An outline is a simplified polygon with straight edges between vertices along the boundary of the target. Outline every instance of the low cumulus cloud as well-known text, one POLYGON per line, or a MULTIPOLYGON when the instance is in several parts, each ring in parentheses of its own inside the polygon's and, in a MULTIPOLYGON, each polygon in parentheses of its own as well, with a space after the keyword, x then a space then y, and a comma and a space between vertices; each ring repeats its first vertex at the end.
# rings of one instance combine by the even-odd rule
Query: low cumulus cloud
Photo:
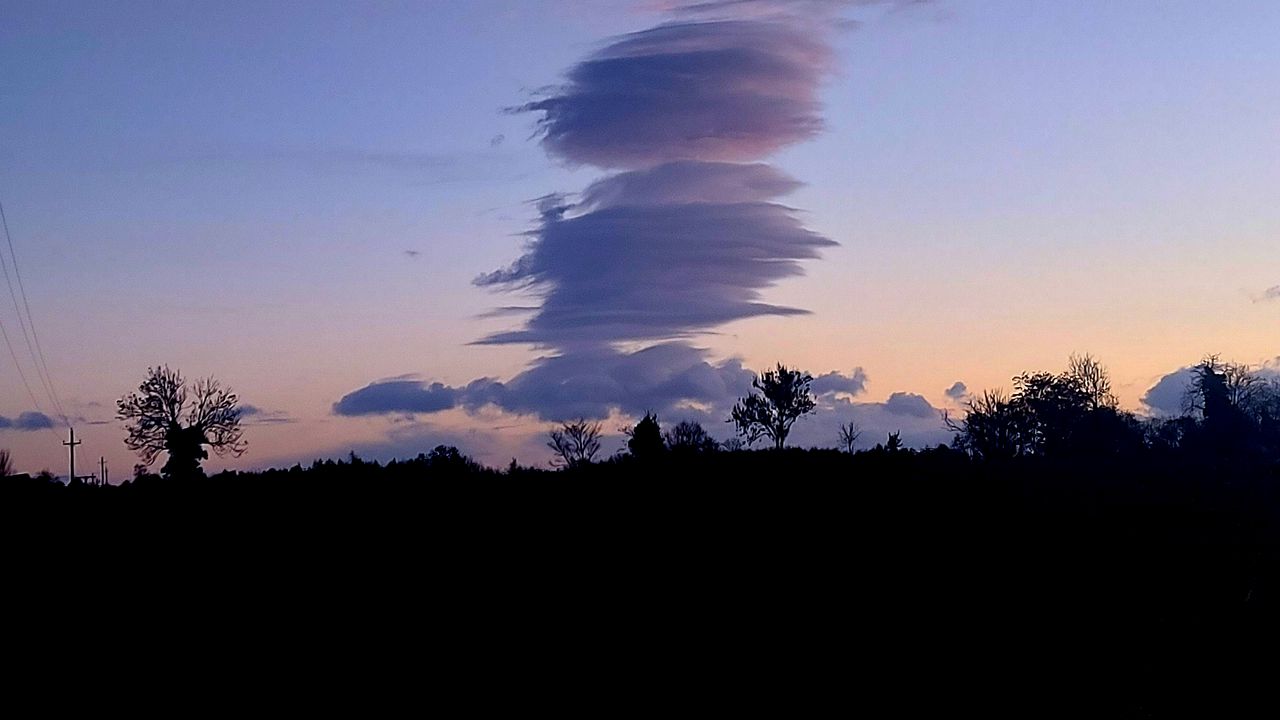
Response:
POLYGON ((316 455, 321 459, 344 458, 351 452, 364 459, 382 462, 410 459, 430 451, 440 445, 456 447, 466 456, 491 467, 503 467, 511 458, 516 457, 526 464, 544 464, 550 455, 543 432, 529 433, 498 432, 479 428, 465 429, 442 427, 429 423, 412 423, 393 427, 384 439, 352 443, 322 451, 316 455))
MULTIPOLYGON (((1164 375, 1151 387, 1145 392, 1141 399, 1143 406, 1154 416, 1170 417, 1180 415, 1185 410, 1185 399, 1189 390, 1194 386, 1195 372, 1193 365, 1177 369, 1164 375)), ((1280 356, 1257 365, 1252 372, 1262 379, 1275 381, 1280 379, 1280 356)))
POLYGON ((920 395, 907 392, 895 392, 884 402, 855 401, 847 398, 835 398, 820 403, 818 412, 803 418, 794 425, 789 444, 805 447, 839 447, 839 430, 844 423, 853 422, 863 431, 859 447, 864 448, 885 442, 890 433, 900 433, 904 443, 911 447, 923 447, 949 443, 953 435, 943 424, 941 412, 920 395))
POLYGON ((1194 373, 1191 367, 1182 367, 1163 376, 1142 396, 1141 401, 1145 407, 1155 415, 1172 416, 1180 414, 1183 409, 1183 403, 1187 390, 1191 387, 1194 380, 1194 373))
POLYGON ((28 411, 22 413, 16 418, 11 418, 0 416, 0 429, 5 429, 21 431, 32 431, 51 428, 55 427, 54 421, 48 416, 40 412, 28 411))
POLYGON ((944 391, 945 396, 957 403, 967 400, 969 396, 969 391, 965 383, 958 381, 944 391))
POLYGON ((884 404, 885 410, 892 414, 921 418, 933 418, 938 417, 938 411, 921 395, 905 392, 894 392, 884 404))
MULTIPOLYGON (((733 403, 751 390, 752 373, 735 360, 711 363, 701 351, 673 342, 632 353, 543 358, 507 383, 484 378, 460 387, 400 379, 374 383, 343 398, 333 409, 339 415, 426 415, 458 407, 476 413, 492 406, 510 413, 534 415, 547 420, 607 417, 616 413, 635 417, 652 410, 666 427, 682 420, 700 421, 712 435, 724 441, 734 434, 726 420, 733 403), (453 405, 437 406, 438 399, 452 397, 453 405)), ((858 402, 850 396, 861 393, 867 378, 860 368, 847 374, 834 372, 815 378, 814 389, 819 401, 818 412, 800 419, 793 431, 791 443, 799 446, 836 447, 840 424, 851 421, 858 423, 870 443, 882 442, 890 432, 901 432, 904 441, 915 447, 949 442, 951 435, 942 423, 940 411, 918 394, 896 391, 883 402, 858 402)), ((380 446, 377 457, 390 457, 389 449, 408 451, 411 446, 406 436, 401 441, 363 445, 358 451, 380 446)), ((421 448, 423 440, 415 433, 412 443, 421 448)), ((391 430, 398 438, 406 432, 400 428, 391 430)), ((411 427, 427 427, 424 422, 411 427)))
POLYGON ((847 375, 834 371, 817 376, 811 384, 811 388, 815 395, 822 396, 840 393, 851 395, 858 395, 862 393, 868 380, 867 375, 860 366, 847 375))
MULTIPOLYGON (((735 359, 713 362, 704 350, 681 343, 665 343, 630 353, 599 349, 541 358, 526 370, 505 383, 484 377, 459 388, 401 378, 373 383, 342 398, 332 409, 338 415, 428 414, 458 407, 474 412, 491 405, 508 412, 556 420, 606 417, 615 412, 635 417, 651 411, 666 419, 691 419, 714 424, 723 423, 731 407, 741 397, 751 392, 754 374, 735 359)), ((867 379, 860 367, 847 375, 832 372, 815 379, 814 390, 820 395, 861 393, 867 379)))
MULTIPOLYGON (((280 454, 260 458, 251 466, 256 469, 287 467, 297 463, 306 465, 316 460, 344 460, 352 453, 363 459, 383 462, 412 459, 441 445, 456 447, 465 455, 490 467, 503 468, 514 456, 523 464, 546 465, 551 455, 546 443, 545 431, 540 427, 508 427, 496 428, 482 427, 460 428, 432 422, 402 422, 389 426, 382 438, 352 441, 300 454, 280 454)), ((616 440, 612 442, 621 448, 621 443, 616 440)))

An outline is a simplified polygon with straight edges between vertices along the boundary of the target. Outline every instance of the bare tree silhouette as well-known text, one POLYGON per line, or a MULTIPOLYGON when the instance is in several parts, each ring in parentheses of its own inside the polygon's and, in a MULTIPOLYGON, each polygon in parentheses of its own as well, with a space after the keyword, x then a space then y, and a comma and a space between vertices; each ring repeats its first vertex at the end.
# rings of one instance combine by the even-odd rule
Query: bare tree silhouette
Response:
POLYGON ((241 456, 247 449, 241 428, 237 395, 212 378, 197 379, 189 388, 180 372, 164 367, 149 368, 147 377, 136 392, 117 400, 117 418, 127 421, 125 445, 141 455, 144 465, 149 467, 162 452, 169 454, 162 471, 166 477, 187 478, 203 475, 200 462, 208 457, 206 447, 221 455, 241 456), (189 394, 193 400, 188 407, 189 394))
POLYGON ((841 449, 852 454, 863 431, 855 421, 850 421, 841 425, 839 429, 839 440, 841 449))
POLYGON ((1085 394, 1091 411, 1102 408, 1118 408, 1119 400, 1112 390, 1109 374, 1099 361, 1087 353, 1083 355, 1069 355, 1067 374, 1073 378, 1085 394))
POLYGON ((560 429, 549 432, 550 440, 547 444, 556 454, 551 464, 560 467, 574 467, 591 463, 600 448, 601 424, 597 422, 589 422, 582 418, 576 421, 563 423, 560 429))

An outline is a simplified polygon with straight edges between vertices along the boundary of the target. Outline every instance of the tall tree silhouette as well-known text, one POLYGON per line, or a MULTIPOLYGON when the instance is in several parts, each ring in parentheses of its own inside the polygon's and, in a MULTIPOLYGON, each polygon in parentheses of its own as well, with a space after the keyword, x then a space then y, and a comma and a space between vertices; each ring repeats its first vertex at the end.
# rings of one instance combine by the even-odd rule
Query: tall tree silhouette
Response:
POLYGON ((1075 383, 1084 395, 1090 410, 1097 410, 1103 408, 1117 408, 1120 402, 1112 390, 1109 374, 1104 366, 1089 354, 1073 355, 1069 357, 1067 375, 1074 379, 1075 383))
POLYGON ((242 456, 246 448, 241 427, 237 395, 213 378, 198 379, 188 387, 180 372, 164 367, 148 368, 148 374, 136 393, 131 393, 117 401, 117 418, 127 421, 125 445, 139 454, 145 466, 150 466, 162 452, 169 456, 161 471, 164 476, 172 478, 189 478, 204 475, 200 463, 209 457, 206 448, 210 448, 218 455, 242 456))
POLYGON ((1223 361, 1217 355, 1209 355, 1192 369, 1193 379, 1184 398, 1184 410, 1194 417, 1198 415, 1200 438, 1208 444, 1206 449, 1221 454, 1235 454, 1243 451, 1275 453, 1280 450, 1280 385, 1268 381, 1246 365, 1223 361))
POLYGON ((814 411, 816 404, 811 391, 812 376, 797 369, 791 369, 779 363, 774 370, 765 371, 753 379, 753 387, 759 390, 741 399, 732 409, 730 421, 734 423, 738 432, 750 444, 764 436, 773 440, 775 449, 783 448, 792 425, 799 417, 814 411))

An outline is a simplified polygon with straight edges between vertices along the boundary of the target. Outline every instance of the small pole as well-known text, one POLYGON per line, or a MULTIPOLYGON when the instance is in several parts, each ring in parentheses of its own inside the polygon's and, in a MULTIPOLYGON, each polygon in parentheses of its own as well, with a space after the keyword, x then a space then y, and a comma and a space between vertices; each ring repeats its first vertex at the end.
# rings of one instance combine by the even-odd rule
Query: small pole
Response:
POLYGON ((75 480, 74 460, 75 456, 75 446, 82 444, 81 442, 74 439, 74 429, 69 426, 69 441, 64 441, 63 445, 69 447, 69 471, 68 486, 75 480))
POLYGON ((100 478, 101 484, 105 486, 107 483, 107 470, 104 456, 100 456, 100 478))

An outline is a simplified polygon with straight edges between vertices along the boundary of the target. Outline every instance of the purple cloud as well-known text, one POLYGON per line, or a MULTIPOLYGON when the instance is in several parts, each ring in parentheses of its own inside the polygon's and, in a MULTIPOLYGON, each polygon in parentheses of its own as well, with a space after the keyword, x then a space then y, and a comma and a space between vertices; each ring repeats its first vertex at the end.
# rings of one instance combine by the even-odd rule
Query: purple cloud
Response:
POLYGON ((21 431, 32 431, 54 427, 54 421, 48 416, 40 412, 27 411, 22 413, 16 418, 0 417, 0 429, 11 429, 21 431))
POLYGON ((543 358, 505 383, 485 377, 458 388, 401 379, 377 382, 344 396, 333 408, 338 415, 390 414, 395 413, 427 414, 457 407, 475 411, 490 404, 512 413, 535 415, 555 421, 579 417, 606 417, 613 409, 635 416, 651 410, 663 416, 702 419, 711 409, 726 416, 731 403, 749 391, 753 374, 734 359, 713 363, 708 361, 705 351, 682 343, 665 343, 629 353, 603 348, 589 349, 543 358))
POLYGON ((863 430, 862 447, 868 447, 885 441, 889 433, 900 432, 903 440, 908 446, 921 447, 949 443, 953 435, 942 422, 941 412, 921 396, 905 392, 894 392, 885 402, 860 402, 841 397, 820 397, 819 411, 797 421, 791 439, 797 446, 833 447, 838 445, 840 426, 848 422, 854 422, 863 430))
POLYGON ((868 377, 861 367, 857 367, 847 376, 835 371, 830 372, 816 377, 811 384, 812 391, 819 396, 837 393, 843 393, 851 395, 857 395, 863 393, 868 377))
POLYGON ((743 161, 760 159, 785 146, 814 136, 822 127, 817 97, 820 81, 832 68, 832 54, 822 35, 784 22, 757 20, 726 20, 706 22, 676 22, 625 35, 568 71, 567 83, 544 98, 520 106, 517 111, 541 113, 539 128, 545 150, 569 162, 608 168, 638 168, 675 160, 743 161))
POLYGON ((782 278, 802 274, 798 260, 816 258, 819 249, 836 243, 803 227, 788 207, 762 200, 794 187, 793 180, 767 166, 685 162, 617 175, 591 185, 583 205, 571 205, 555 195, 542 201, 542 221, 526 254, 507 268, 476 278, 476 285, 539 292, 543 303, 522 329, 498 333, 480 341, 489 344, 518 342, 557 346, 572 342, 609 342, 679 338, 738 319, 763 315, 795 315, 806 311, 760 302, 760 291, 782 278))
MULTIPOLYGON (((540 114, 541 143, 549 154, 568 163, 623 171, 590 184, 577 199, 555 192, 537 200, 540 223, 529 232, 526 251, 508 267, 477 277, 476 286, 532 294, 537 305, 508 307, 529 315, 522 325, 481 338, 479 344, 527 343, 554 351, 505 383, 485 377, 460 388, 398 379, 374 383, 342 398, 333 408, 336 414, 427 413, 458 407, 473 411, 488 405, 549 419, 657 412, 667 418, 723 421, 735 399, 749 392, 752 375, 734 359, 716 363, 684 340, 729 322, 762 315, 798 315, 807 311, 766 303, 762 292, 782 279, 802 274, 801 263, 836 243, 802 226, 795 210, 776 202, 800 184, 773 166, 751 162, 820 131, 818 86, 833 65, 825 26, 751 14, 749 19, 678 21, 622 36, 570 69, 565 84, 516 110, 540 114), (635 342, 655 343, 637 351, 619 349, 635 342)), ((866 377, 857 369, 852 376, 824 375, 817 385, 852 394, 861 393, 866 377)))
MULTIPOLYGON (((1187 394, 1194 387, 1195 377, 1195 369, 1192 365, 1178 369, 1164 375, 1151 387, 1145 392, 1141 399, 1142 404, 1155 416, 1178 416, 1187 410, 1187 394)), ((1251 374, 1265 381, 1280 382, 1280 357, 1276 357, 1250 369, 1251 374)))
POLYGON ((458 392, 439 383, 428 385, 412 380, 397 379, 372 383, 343 397, 332 409, 336 414, 350 416, 392 413, 430 413, 455 407, 458 392))
POLYGON ((883 405, 889 413, 896 415, 904 415, 921 418, 930 418, 937 417, 938 412, 922 395, 905 392, 894 392, 883 405))

